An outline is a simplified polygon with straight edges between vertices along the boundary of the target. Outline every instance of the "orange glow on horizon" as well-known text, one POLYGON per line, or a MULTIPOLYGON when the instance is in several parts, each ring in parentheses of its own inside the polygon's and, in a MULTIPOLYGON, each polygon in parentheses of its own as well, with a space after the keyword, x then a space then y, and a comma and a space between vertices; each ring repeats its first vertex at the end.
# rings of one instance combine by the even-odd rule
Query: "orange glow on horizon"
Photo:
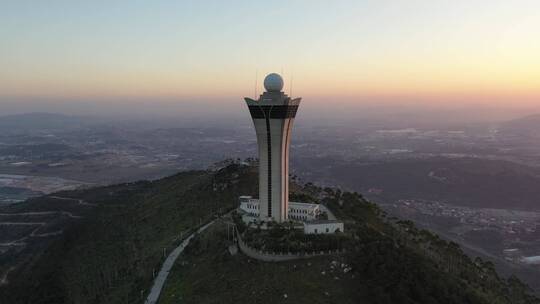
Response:
POLYGON ((318 100, 331 98, 344 103, 362 102, 371 99, 386 103, 396 102, 479 103, 495 102, 510 105, 540 105, 540 41, 537 37, 540 26, 540 4, 533 2, 516 3, 492 1, 470 1, 410 3, 361 3, 354 1, 339 3, 304 3, 300 2, 287 5, 287 10, 259 7, 257 17, 246 15, 253 7, 218 5, 223 13, 217 18, 203 5, 167 4, 148 14, 150 4, 135 7, 130 15, 120 3, 117 11, 89 3, 97 17, 87 15, 93 11, 74 3, 46 5, 30 12, 13 4, 12 15, 0 15, 0 29, 6 37, 4 47, 0 49, 0 97, 42 97, 63 99, 92 98, 144 98, 230 100, 254 95, 255 70, 258 70, 258 91, 262 92, 262 82, 265 73, 282 72, 288 93, 291 74, 294 78, 294 95, 311 97, 318 100), (77 18, 64 20, 62 12, 68 8, 77 18), (276 15, 283 21, 276 25, 276 15), (98 22, 104 18, 109 22, 98 22))

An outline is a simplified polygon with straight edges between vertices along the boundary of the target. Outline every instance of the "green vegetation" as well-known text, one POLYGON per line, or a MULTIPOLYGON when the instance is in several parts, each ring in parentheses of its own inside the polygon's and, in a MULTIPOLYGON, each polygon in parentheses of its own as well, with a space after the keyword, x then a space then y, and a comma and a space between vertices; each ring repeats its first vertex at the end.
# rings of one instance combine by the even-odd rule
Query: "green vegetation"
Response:
MULTIPOLYGON (((340 245, 346 249, 346 254, 278 263, 258 262, 239 253, 233 256, 228 251, 227 228, 221 223, 194 239, 173 269, 165 288, 161 303, 338 303, 540 303, 516 277, 505 279, 498 276, 492 263, 467 257, 455 243, 448 242, 427 231, 417 229, 412 222, 389 217, 381 210, 358 194, 308 184, 302 187, 293 184, 294 197, 307 201, 321 201, 339 218, 346 222, 344 240, 340 245)), ((66 303, 142 303, 152 283, 152 271, 158 270, 163 260, 163 249, 169 251, 189 232, 218 213, 223 213, 237 205, 239 195, 256 193, 256 173, 253 168, 234 164, 218 171, 189 171, 154 182, 139 182, 57 194, 63 197, 80 198, 96 207, 81 206, 71 201, 69 211, 84 216, 64 227, 64 234, 53 241, 34 246, 34 254, 27 257, 9 276, 10 285, 0 288, 0 303, 35 303, 39 304, 66 303)), ((266 248, 289 250, 292 246, 300 251, 307 242, 323 244, 336 239, 314 240, 301 236, 283 225, 266 232, 266 241, 261 243, 258 235, 251 235, 250 243, 266 248)), ((9 207, 14 212, 65 210, 67 202, 44 197, 9 207)), ((331 242, 323 246, 334 246, 331 242)))
MULTIPOLYGON (((538 299, 530 295, 531 291, 513 276, 507 280, 499 277, 492 263, 483 261, 479 258, 472 260, 464 254, 457 244, 443 240, 426 230, 418 230, 412 222, 390 218, 375 205, 365 200, 360 194, 336 191, 325 189, 326 196, 323 201, 337 217, 346 220, 348 233, 357 241, 348 250, 348 258, 355 272, 359 274, 359 282, 371 286, 372 296, 380 303, 474 303, 539 303, 538 299)), ((323 191, 318 189, 319 194, 323 191)))
MULTIPOLYGON (((143 303, 142 296, 147 293, 152 283, 153 270, 158 271, 162 261, 164 249, 169 252, 180 240, 181 234, 185 235, 200 224, 212 218, 214 214, 236 207, 239 193, 254 193, 256 185, 252 183, 254 173, 251 168, 232 165, 218 172, 191 171, 153 182, 139 182, 79 191, 61 192, 62 196, 79 198, 98 205, 79 222, 66 229, 64 234, 42 251, 38 251, 10 274, 8 287, 0 288, 0 303, 143 303)), ((56 201, 47 206, 37 199, 12 207, 16 212, 61 208, 56 201)))
MULTIPOLYGON (((374 204, 367 201, 358 193, 343 192, 329 188, 323 189, 310 184, 302 188, 296 187, 295 197, 310 197, 311 201, 321 200, 339 218, 346 222, 346 234, 351 241, 345 243, 346 254, 280 263, 268 263, 256 261, 239 254, 232 257, 227 251, 226 228, 217 229, 192 243, 172 272, 161 303, 274 303, 448 303, 540 303, 526 286, 514 277, 504 279, 498 276, 492 263, 477 258, 472 260, 463 253, 457 244, 445 241, 427 231, 417 229, 412 222, 390 218, 374 204)), ((287 246, 291 232, 284 226, 263 233, 266 240, 252 239, 253 244, 260 243, 264 246, 287 246)))
POLYGON ((334 257, 326 257, 276 263, 264 263, 246 257, 240 253, 232 257, 225 248, 232 242, 227 242, 227 228, 223 225, 216 225, 192 242, 185 253, 177 261, 170 275, 160 300, 159 304, 186 303, 206 304, 211 303, 291 303, 303 304, 314 303, 339 303, 348 304, 359 303, 356 296, 363 291, 356 291, 354 275, 347 273, 341 268, 342 258, 338 256, 334 257))

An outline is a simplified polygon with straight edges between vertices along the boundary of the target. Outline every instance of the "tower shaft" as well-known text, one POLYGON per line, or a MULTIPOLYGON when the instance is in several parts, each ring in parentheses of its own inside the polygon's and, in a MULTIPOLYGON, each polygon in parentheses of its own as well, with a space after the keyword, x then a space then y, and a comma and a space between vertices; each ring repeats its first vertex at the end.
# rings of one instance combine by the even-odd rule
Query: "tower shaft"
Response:
POLYGON ((292 99, 282 92, 264 92, 257 101, 246 97, 245 99, 247 104, 255 127, 257 138, 259 158, 259 186, 260 218, 265 221, 272 220, 279 222, 286 221, 288 217, 289 173, 289 151, 293 124, 298 107, 300 102, 300 98, 292 99))

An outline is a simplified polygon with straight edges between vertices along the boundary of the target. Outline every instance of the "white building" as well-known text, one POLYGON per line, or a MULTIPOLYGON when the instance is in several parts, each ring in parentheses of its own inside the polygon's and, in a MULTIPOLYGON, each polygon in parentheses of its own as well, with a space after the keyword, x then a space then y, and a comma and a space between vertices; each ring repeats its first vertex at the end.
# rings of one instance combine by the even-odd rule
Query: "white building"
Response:
POLYGON ((336 220, 316 220, 314 221, 304 222, 304 234, 330 234, 338 232, 344 232, 344 223, 340 221, 336 220))
MULTIPOLYGON (((321 209, 319 204, 314 204, 294 202, 289 202, 288 207, 288 220, 291 220, 301 222, 307 221, 316 220, 321 213, 321 209)), ((244 211, 248 215, 254 218, 251 220, 260 219, 260 201, 249 196, 240 196, 240 210, 244 211)))
MULTIPOLYGON (((289 204, 288 219, 291 221, 301 223, 303 224, 304 233, 309 234, 329 234, 339 232, 344 232, 344 223, 338 220, 319 220, 319 215, 322 213, 320 204, 315 204, 295 202, 290 202, 289 204)), ((260 220, 260 203, 258 199, 255 199, 250 196, 240 196, 240 210, 244 213, 243 218, 244 222, 249 223, 260 220)), ((333 215, 329 215, 334 219, 333 215)))
POLYGON ((266 76, 264 82, 265 92, 259 96, 257 100, 245 97, 245 100, 250 112, 254 125, 257 137, 259 160, 259 197, 260 203, 259 216, 262 221, 270 221, 283 222, 288 219, 289 169, 289 151, 293 123, 301 98, 292 99, 282 92, 283 80, 280 75, 273 73, 266 76))
POLYGON ((241 196, 239 197, 240 203, 240 210, 244 211, 245 213, 254 218, 258 218, 260 213, 259 211, 260 207, 259 200, 255 199, 250 196, 241 196))
POLYGON ((321 213, 321 209, 319 204, 315 204, 295 202, 289 202, 288 215, 288 220, 305 221, 316 220, 321 213))

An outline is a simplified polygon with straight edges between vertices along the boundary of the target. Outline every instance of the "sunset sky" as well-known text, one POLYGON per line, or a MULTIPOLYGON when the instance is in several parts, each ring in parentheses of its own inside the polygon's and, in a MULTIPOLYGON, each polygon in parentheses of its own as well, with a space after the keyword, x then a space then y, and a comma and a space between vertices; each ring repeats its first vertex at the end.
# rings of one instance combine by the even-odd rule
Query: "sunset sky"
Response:
POLYGON ((540 103, 540 1, 253 1, 2 1, 0 12, 0 103, 15 99, 43 98, 75 101, 79 99, 143 99, 147 98, 228 100, 253 95, 256 70, 259 77, 259 93, 263 76, 269 72, 282 73, 286 83, 285 90, 289 91, 290 76, 293 75, 293 94, 320 100, 335 98, 345 103, 372 101, 400 103, 429 101, 444 104, 490 102, 515 105, 535 105, 540 103))

